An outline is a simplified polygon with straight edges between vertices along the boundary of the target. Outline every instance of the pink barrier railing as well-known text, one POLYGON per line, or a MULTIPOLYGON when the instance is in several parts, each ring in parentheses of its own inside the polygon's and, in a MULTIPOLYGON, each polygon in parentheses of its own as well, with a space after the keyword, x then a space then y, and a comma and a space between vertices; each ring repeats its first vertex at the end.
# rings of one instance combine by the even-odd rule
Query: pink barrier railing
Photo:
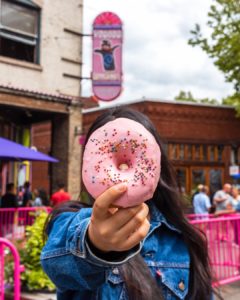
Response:
POLYGON ((11 242, 6 239, 2 238, 0 238, 0 300, 4 300, 5 288, 4 271, 5 259, 5 248, 9 249, 13 257, 14 261, 14 295, 12 299, 16 300, 20 300, 20 274, 24 269, 24 267, 20 265, 20 258, 18 252, 15 247, 11 242))
POLYGON ((240 280, 240 214, 236 214, 232 215, 227 215, 220 217, 203 218, 190 221, 191 223, 205 233, 208 241, 209 253, 210 260, 212 267, 214 279, 213 286, 220 285, 231 283, 235 281, 240 280))
POLYGON ((193 220, 197 220, 209 218, 213 218, 215 216, 212 214, 205 213, 207 214, 187 214, 187 218, 191 221, 193 220))
POLYGON ((4 208, 0 209, 0 237, 5 237, 9 239, 23 238, 25 234, 25 230, 26 226, 31 225, 32 225, 35 219, 37 212, 41 211, 43 210, 47 212, 51 211, 51 207, 25 207, 23 208, 4 208))

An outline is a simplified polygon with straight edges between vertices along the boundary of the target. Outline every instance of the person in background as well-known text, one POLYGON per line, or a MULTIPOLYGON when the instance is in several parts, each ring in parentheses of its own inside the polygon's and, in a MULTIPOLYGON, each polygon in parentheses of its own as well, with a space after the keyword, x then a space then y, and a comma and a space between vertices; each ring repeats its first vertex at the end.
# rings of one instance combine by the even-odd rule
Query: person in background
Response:
POLYGON ((222 190, 217 191, 214 195, 213 198, 213 203, 216 207, 216 211, 226 210, 226 209, 230 202, 231 203, 233 198, 232 197, 230 193, 232 188, 231 184, 227 183, 225 183, 222 190))
MULTIPOLYGON (((234 214, 240 213, 240 201, 237 202, 236 201, 234 206, 232 201, 232 203, 229 202, 224 210, 220 210, 216 212, 215 211, 215 216, 218 217, 234 214)), ((239 220, 231 220, 234 232, 234 242, 238 245, 240 246, 240 236, 239 231, 240 227, 239 224, 239 220)), ((234 195, 234 193, 231 194, 234 195)), ((227 230, 228 232, 230 231, 228 230, 227 230)))
POLYGON ((193 198, 194 200, 195 195, 197 195, 204 186, 202 185, 204 184, 199 184, 196 189, 192 196, 191 201, 192 199, 192 204, 193 202, 193 198))
POLYGON ((40 196, 39 189, 35 188, 37 189, 34 189, 34 200, 32 204, 32 206, 37 207, 44 205, 42 204, 42 200, 40 196))
POLYGON ((197 214, 208 214, 211 207, 210 199, 209 198, 207 194, 208 189, 207 188, 206 186, 202 186, 199 191, 199 193, 198 193, 194 196, 193 201, 194 213, 197 214))
POLYGON ((17 196, 16 198, 14 183, 8 183, 6 187, 6 194, 4 195, 3 196, 1 200, 1 208, 17 208, 18 206, 17 196))
POLYGON ((32 204, 34 206, 48 206, 50 205, 48 196, 46 192, 43 188, 38 188, 34 189, 34 200, 32 204))
POLYGON ((49 206, 50 204, 49 198, 47 193, 45 189, 44 188, 40 188, 38 189, 39 193, 39 197, 41 198, 42 204, 44 206, 49 206))
POLYGON ((24 184, 23 202, 22 205, 23 207, 27 207, 31 206, 31 202, 33 198, 32 195, 31 191, 30 190, 30 182, 28 181, 27 180, 24 184))
POLYGON ((63 202, 71 200, 71 195, 67 192, 65 190, 65 185, 63 183, 59 183, 58 186, 58 191, 54 193, 51 197, 51 202, 52 206, 55 206, 63 202))
POLYGON ((22 206, 23 202, 23 194, 24 194, 23 190, 23 186, 19 186, 18 189, 17 195, 18 203, 19 206, 22 206))
POLYGON ((238 204, 240 201, 240 197, 239 193, 238 188, 234 187, 232 187, 231 194, 233 199, 232 200, 231 204, 234 209, 238 204))

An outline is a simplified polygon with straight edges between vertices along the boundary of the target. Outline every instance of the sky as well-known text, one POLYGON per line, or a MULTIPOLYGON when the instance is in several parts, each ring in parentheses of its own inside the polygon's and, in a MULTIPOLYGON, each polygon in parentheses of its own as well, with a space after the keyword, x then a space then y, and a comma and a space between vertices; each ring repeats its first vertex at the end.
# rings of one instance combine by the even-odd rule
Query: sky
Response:
MULTIPOLYGON (((120 97, 114 101, 115 103, 132 101, 144 98, 151 99, 172 100, 179 94, 180 90, 191 91, 195 98, 213 98, 219 100, 232 93, 233 89, 231 84, 225 82, 224 76, 213 63, 213 62, 201 48, 188 45, 188 40, 191 36, 190 31, 194 28, 194 24, 199 23, 205 35, 211 33, 206 25, 208 10, 213 1, 209 0, 130 0, 126 1, 116 0, 84 0, 84 20, 83 29, 85 34, 91 34, 93 21, 97 15, 105 11, 110 11, 117 14, 123 21, 124 36, 123 53, 123 91, 120 97)), ((92 41, 90 37, 84 37, 83 45, 83 77, 89 77, 91 72, 92 65, 91 58, 92 41)), ((92 95, 91 80, 82 80, 82 95, 87 97, 92 95)), ((113 102, 108 102, 108 104, 113 104, 113 102)))

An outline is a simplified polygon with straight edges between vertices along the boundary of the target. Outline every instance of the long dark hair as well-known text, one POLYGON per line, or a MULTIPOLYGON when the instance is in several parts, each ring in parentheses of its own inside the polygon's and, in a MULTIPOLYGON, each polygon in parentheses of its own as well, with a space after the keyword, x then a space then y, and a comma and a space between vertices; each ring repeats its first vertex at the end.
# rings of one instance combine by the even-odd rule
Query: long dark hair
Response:
MULTIPOLYGON (((157 207, 170 223, 177 227, 182 233, 183 239, 187 246, 190 256, 190 273, 189 290, 187 299, 202 300, 210 299, 212 291, 211 284, 212 281, 207 246, 207 242, 204 236, 188 222, 184 215, 181 197, 178 191, 175 175, 173 168, 168 160, 163 148, 160 137, 151 121, 143 114, 137 111, 127 108, 115 108, 107 111, 97 118, 90 128, 86 137, 86 143, 94 131, 105 124, 117 118, 126 118, 131 119, 143 125, 155 138, 161 149, 161 175, 152 200, 157 207)), ((156 300, 163 299, 161 290, 158 286, 156 281, 150 274, 149 269, 140 254, 139 254, 120 267, 120 272, 125 282, 128 292, 129 299, 134 300, 143 300, 147 299, 156 300)))

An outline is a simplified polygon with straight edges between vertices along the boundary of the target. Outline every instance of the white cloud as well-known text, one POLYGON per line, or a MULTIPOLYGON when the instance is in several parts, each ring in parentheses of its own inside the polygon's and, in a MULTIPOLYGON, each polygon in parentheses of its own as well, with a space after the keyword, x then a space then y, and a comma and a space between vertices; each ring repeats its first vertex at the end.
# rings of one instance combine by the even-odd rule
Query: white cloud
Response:
MULTIPOLYGON (((171 100, 182 90, 191 91, 195 97, 199 98, 206 97, 220 99, 231 93, 232 89, 231 85, 224 82, 224 75, 213 65, 213 61, 199 48, 193 48, 187 44, 190 34, 190 30, 193 29, 195 23, 199 23, 202 27, 205 33, 210 32, 205 24, 207 20, 207 13, 212 1, 208 0, 195 1, 191 0, 173 0, 169 1, 159 0, 128 0, 128 2, 116 0, 86 0, 84 7, 84 33, 91 33, 91 28, 94 18, 100 13, 104 11, 112 11, 119 15, 124 24, 124 46, 123 59, 124 81, 123 85, 124 91, 117 101, 125 101, 134 100, 143 97, 171 100)), ((84 61, 83 76, 89 76, 91 69, 91 38, 84 38, 84 61)), ((90 81, 83 81, 82 87, 84 96, 91 95, 91 85, 90 81)))

